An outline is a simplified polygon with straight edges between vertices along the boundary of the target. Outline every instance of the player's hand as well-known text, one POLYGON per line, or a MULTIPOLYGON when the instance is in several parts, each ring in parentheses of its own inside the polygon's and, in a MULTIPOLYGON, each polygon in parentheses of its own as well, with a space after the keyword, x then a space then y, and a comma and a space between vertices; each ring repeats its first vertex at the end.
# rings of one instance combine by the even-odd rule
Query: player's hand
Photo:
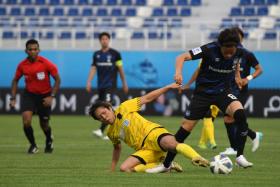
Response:
POLYGON ((86 86, 86 91, 90 93, 91 91, 91 83, 89 81, 86 86))
POLYGON ((242 83, 242 79, 238 78, 235 78, 235 81, 239 89, 242 89, 242 85, 243 87, 242 83))
POLYGON ((178 89, 178 93, 181 94, 183 93, 181 92, 185 92, 183 91, 190 89, 190 85, 189 84, 185 84, 187 85, 182 86, 179 88, 178 89))
POLYGON ((247 78, 243 78, 242 81, 242 86, 246 86, 248 83, 249 82, 247 78))
POLYGON ((174 77, 175 82, 180 85, 182 84, 183 79, 181 74, 175 74, 174 77))
POLYGON ((51 96, 47 96, 49 97, 45 97, 43 100, 43 105, 44 107, 48 107, 52 105, 53 97, 51 96))
POLYGON ((171 89, 178 89, 182 86, 181 85, 176 83, 173 83, 167 86, 171 89))

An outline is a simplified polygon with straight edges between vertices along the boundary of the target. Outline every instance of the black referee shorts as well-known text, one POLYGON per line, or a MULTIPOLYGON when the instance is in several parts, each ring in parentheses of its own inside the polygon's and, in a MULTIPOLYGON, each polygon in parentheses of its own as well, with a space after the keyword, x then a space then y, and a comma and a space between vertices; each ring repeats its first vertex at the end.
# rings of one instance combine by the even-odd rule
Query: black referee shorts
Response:
POLYGON ((32 111, 33 113, 37 113, 40 119, 45 120, 49 120, 51 111, 51 107, 45 107, 43 104, 43 99, 46 97, 51 95, 51 93, 45 94, 40 95, 31 93, 26 91, 24 91, 22 99, 21 106, 23 112, 28 111, 32 111))
POLYGON ((216 105, 225 115, 225 112, 230 103, 234 101, 238 101, 238 98, 235 96, 229 91, 226 91, 219 94, 213 95, 211 95, 203 93, 194 93, 191 99, 190 104, 188 108, 185 113, 184 118, 191 120, 198 120, 204 118, 209 110, 211 105, 216 105))

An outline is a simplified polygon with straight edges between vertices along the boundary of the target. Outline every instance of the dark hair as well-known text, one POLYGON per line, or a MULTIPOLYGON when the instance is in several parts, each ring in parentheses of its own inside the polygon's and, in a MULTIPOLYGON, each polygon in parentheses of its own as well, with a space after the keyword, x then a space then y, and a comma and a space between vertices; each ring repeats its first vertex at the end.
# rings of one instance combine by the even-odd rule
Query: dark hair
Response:
POLYGON ((101 33, 100 33, 98 37, 99 37, 99 39, 100 41, 102 37, 105 36, 107 36, 110 40, 111 37, 109 33, 107 32, 103 32, 101 33))
POLYGON ((112 108, 112 106, 109 102, 103 101, 97 101, 91 105, 89 111, 89 115, 92 116, 95 120, 99 120, 98 119, 96 116, 95 111, 98 109, 96 108, 103 107, 108 108, 108 109, 112 108))
POLYGON ((240 39, 237 32, 235 30, 231 29, 226 29, 222 31, 221 31, 218 37, 218 41, 221 46, 228 47, 232 47, 236 46, 240 43, 240 39))
POLYGON ((28 45, 33 44, 37 44, 39 48, 39 42, 38 41, 34 39, 31 39, 26 42, 26 47, 27 49, 28 45))
POLYGON ((234 32, 236 32, 240 35, 241 35, 242 38, 244 38, 244 34, 243 30, 239 27, 233 27, 232 29, 236 31, 234 32))

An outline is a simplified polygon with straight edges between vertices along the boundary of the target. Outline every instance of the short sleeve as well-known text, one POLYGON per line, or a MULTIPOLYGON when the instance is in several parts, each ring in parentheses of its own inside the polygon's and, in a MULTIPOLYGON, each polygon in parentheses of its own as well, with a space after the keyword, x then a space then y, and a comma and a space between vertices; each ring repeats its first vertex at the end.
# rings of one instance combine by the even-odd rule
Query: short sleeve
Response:
POLYGON ((16 76, 14 77, 17 81, 18 80, 22 77, 23 74, 22 69, 20 65, 20 63, 17 67, 15 75, 16 76))
POLYGON ((203 58, 206 48, 205 44, 204 46, 199 47, 191 49, 189 52, 191 54, 192 60, 200 59, 203 58))
POLYGON ((250 66, 253 67, 257 66, 259 63, 259 62, 253 53, 249 52, 251 53, 248 53, 247 58, 247 62, 249 62, 250 66))
POLYGON ((120 109, 121 111, 130 112, 136 112, 140 110, 141 108, 140 102, 140 98, 138 96, 137 98, 131 99, 124 102, 120 105, 120 109))
POLYGON ((58 74, 58 70, 56 65, 49 61, 47 61, 48 70, 52 76, 53 77, 54 77, 58 74))
POLYGON ((97 61, 96 57, 96 53, 94 53, 92 58, 92 62, 91 66, 96 66, 97 61))

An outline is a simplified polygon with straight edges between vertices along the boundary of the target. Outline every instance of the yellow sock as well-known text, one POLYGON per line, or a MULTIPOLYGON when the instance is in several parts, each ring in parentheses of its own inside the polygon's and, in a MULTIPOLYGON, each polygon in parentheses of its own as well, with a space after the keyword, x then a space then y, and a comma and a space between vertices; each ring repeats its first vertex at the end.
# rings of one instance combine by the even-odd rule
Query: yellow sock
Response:
POLYGON ((207 141, 207 137, 204 125, 203 126, 201 132, 201 136, 199 142, 199 146, 201 146, 206 145, 207 141))
POLYGON ((180 143, 176 146, 176 151, 181 154, 188 158, 192 159, 197 157, 201 157, 193 148, 186 144, 180 143))
POLYGON ((210 144, 217 144, 215 143, 214 132, 214 125, 212 119, 213 118, 204 118, 203 122, 204 124, 205 132, 207 139, 208 141, 209 139, 210 144))
POLYGON ((154 162, 156 163, 149 163, 145 165, 144 164, 140 164, 134 167, 135 172, 145 172, 147 168, 148 169, 158 166, 156 165, 159 165, 159 162, 154 162))

